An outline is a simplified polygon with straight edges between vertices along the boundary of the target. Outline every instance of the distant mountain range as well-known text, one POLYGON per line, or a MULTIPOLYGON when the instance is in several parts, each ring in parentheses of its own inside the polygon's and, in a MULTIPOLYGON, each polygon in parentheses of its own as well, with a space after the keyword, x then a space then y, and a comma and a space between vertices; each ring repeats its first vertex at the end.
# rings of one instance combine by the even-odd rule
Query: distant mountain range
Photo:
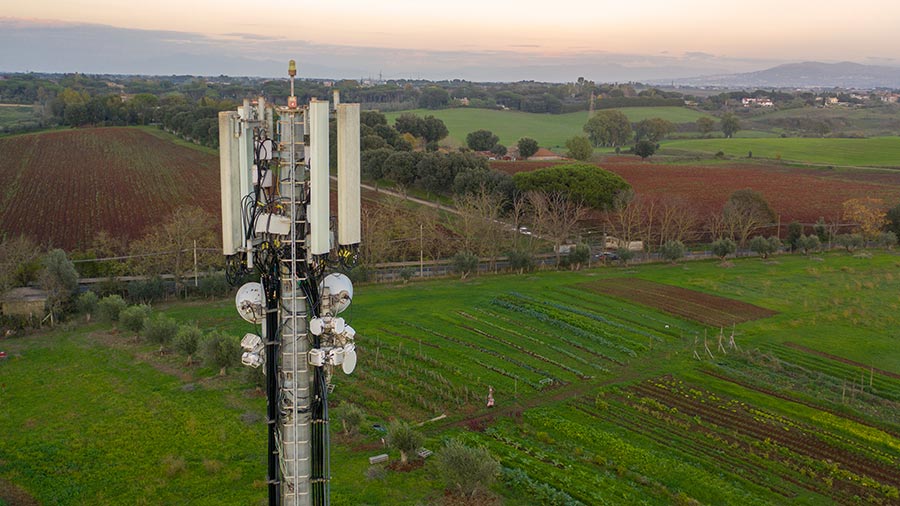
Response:
POLYGON ((760 71, 732 74, 714 75, 677 79, 670 81, 676 84, 698 86, 785 88, 860 88, 864 89, 879 88, 900 88, 900 67, 866 65, 850 62, 831 63, 813 62, 801 62, 781 65, 760 71))

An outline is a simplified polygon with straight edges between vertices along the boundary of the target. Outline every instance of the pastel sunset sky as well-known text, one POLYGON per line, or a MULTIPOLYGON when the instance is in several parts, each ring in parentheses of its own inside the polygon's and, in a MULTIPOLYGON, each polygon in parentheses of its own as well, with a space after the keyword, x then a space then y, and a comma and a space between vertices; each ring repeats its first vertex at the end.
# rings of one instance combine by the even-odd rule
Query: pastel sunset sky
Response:
POLYGON ((900 53, 900 2, 885 0, 860 0, 839 5, 813 0, 757 0, 753 2, 727 2, 719 0, 544 1, 526 0, 458 0, 450 3, 418 0, 315 2, 280 0, 237 2, 233 0, 157 0, 148 4, 106 0, 60 1, 56 0, 0 1, 0 71, 55 71, 177 73, 196 67, 195 74, 282 75, 282 60, 293 55, 309 72, 334 77, 356 77, 385 73, 385 77, 466 78, 493 79, 500 70, 515 69, 514 78, 557 80, 582 67, 587 78, 592 72, 620 79, 659 78, 753 70, 791 61, 848 61, 897 66, 900 53))

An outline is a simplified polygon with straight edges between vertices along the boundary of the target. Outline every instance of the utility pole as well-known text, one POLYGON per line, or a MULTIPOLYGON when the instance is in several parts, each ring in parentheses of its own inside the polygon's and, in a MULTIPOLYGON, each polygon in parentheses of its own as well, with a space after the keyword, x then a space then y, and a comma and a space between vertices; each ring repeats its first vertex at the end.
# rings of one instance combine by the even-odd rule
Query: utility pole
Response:
POLYGON ((330 483, 328 396, 334 366, 340 366, 349 375, 356 365, 355 331, 338 316, 351 302, 354 288, 347 277, 339 272, 355 266, 360 240, 359 140, 359 104, 339 104, 335 109, 338 131, 338 229, 332 231, 329 206, 329 102, 316 100, 301 106, 293 92, 296 67, 292 59, 289 68, 291 91, 286 106, 270 107, 262 96, 253 104, 247 99, 237 112, 220 112, 220 163, 222 190, 223 244, 229 281, 237 284, 242 278, 258 276, 258 280, 245 283, 238 292, 235 303, 242 318, 261 327, 261 336, 249 333, 242 338, 242 363, 253 368, 265 365, 267 404, 268 505, 273 506, 328 506, 330 483))
POLYGON ((420 278, 424 278, 424 224, 420 223, 420 278))

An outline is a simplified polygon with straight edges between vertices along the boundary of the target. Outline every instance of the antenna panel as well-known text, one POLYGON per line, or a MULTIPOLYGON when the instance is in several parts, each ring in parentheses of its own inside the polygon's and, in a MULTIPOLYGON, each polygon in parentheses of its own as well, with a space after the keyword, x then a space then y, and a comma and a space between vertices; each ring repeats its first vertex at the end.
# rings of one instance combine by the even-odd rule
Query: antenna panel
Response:
POLYGON ((360 218, 360 143, 359 135, 360 129, 360 104, 340 104, 337 109, 338 153, 338 244, 344 245, 360 244, 361 229, 360 218))
POLYGON ((329 171, 329 101, 319 101, 315 100, 310 102, 309 107, 310 139, 310 196, 308 218, 310 232, 309 255, 319 255, 326 254, 331 250, 329 223, 329 196, 330 192, 329 171))

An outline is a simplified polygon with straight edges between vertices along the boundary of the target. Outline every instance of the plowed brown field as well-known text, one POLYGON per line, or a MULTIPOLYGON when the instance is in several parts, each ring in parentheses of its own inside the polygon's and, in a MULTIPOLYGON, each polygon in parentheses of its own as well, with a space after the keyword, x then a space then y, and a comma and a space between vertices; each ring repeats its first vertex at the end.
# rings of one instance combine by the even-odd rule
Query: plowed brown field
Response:
MULTIPOLYGON (((716 165, 665 164, 661 163, 641 162, 638 157, 606 157, 598 165, 621 176, 631 184, 637 194, 649 198, 677 196, 693 204, 699 216, 704 217, 721 210, 729 195, 738 189, 751 188, 760 192, 781 217, 782 224, 797 220, 804 223, 814 223, 820 216, 830 221, 839 218, 844 201, 852 198, 865 197, 883 198, 888 206, 900 201, 900 171, 834 170, 741 163, 731 163, 716 165)), ((536 170, 559 162, 492 162, 492 168, 511 174, 518 172, 536 170)))
POLYGON ((220 198, 218 160, 216 155, 182 146, 135 128, 93 128, 60 131, 0 138, 0 179, 4 182, 0 195, 0 230, 7 235, 26 235, 40 243, 68 249, 87 246, 99 231, 104 230, 115 236, 130 239, 141 237, 148 227, 165 220, 177 207, 192 206, 203 208, 218 218, 220 214, 220 198))

